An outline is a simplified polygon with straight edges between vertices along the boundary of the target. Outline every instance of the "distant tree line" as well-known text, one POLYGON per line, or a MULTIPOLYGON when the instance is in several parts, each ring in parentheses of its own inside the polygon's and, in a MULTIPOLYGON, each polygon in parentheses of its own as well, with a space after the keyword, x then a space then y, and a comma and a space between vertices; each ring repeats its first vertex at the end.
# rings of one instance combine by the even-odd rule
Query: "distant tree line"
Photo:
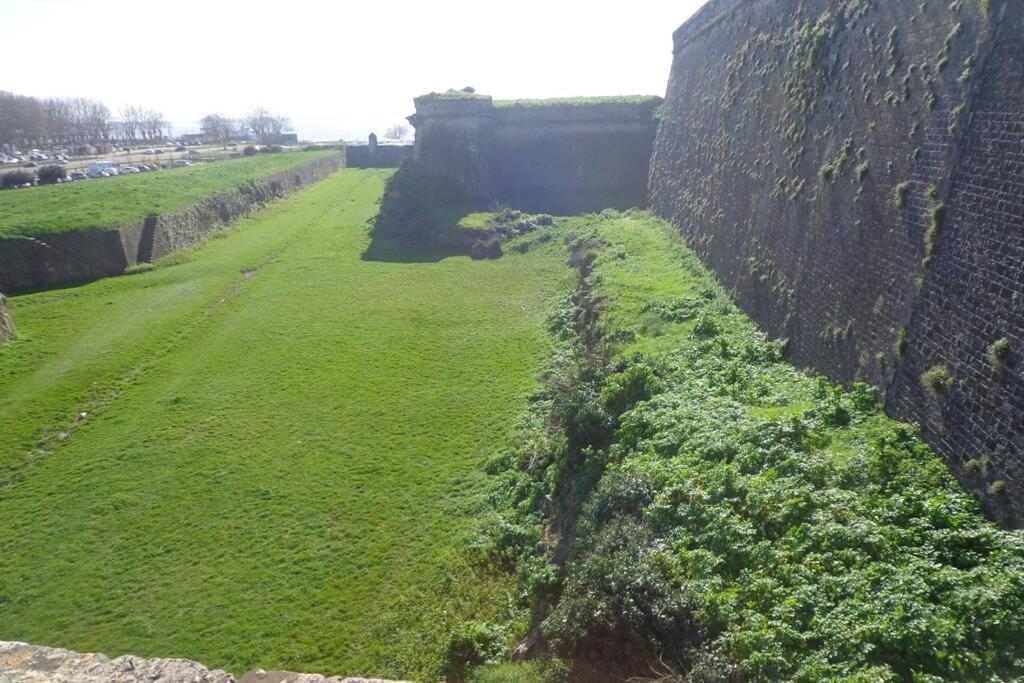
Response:
POLYGON ((42 99, 0 91, 0 146, 39 145, 49 143, 81 143, 111 140, 113 131, 111 112, 102 102, 85 98, 58 98, 42 99))
MULTIPOLYGON (((101 143, 117 141, 129 144, 157 142, 172 137, 171 127, 161 112, 135 105, 123 107, 116 115, 101 101, 85 98, 39 98, 0 91, 0 147, 37 147, 55 145, 101 143)), ((249 131, 258 142, 274 144, 283 132, 291 130, 290 120, 261 106, 238 120, 215 114, 206 115, 201 122, 201 131, 209 141, 223 143, 236 138, 249 138, 249 131)))

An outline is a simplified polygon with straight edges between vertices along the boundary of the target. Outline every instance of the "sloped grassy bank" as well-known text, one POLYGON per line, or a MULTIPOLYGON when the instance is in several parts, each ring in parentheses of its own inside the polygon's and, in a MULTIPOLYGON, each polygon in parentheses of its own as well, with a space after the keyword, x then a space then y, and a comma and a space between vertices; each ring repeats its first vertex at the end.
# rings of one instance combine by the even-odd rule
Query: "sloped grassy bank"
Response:
MULTIPOLYGON (((911 427, 884 417, 872 389, 859 385, 847 391, 795 369, 783 359, 782 344, 765 340, 668 226, 644 213, 607 213, 569 221, 571 252, 581 274, 579 288, 554 317, 551 329, 562 345, 508 452, 489 464, 497 519, 476 548, 482 562, 519 574, 519 598, 532 608, 535 629, 520 647, 520 654, 568 660, 575 679, 603 680, 616 675, 684 675, 695 680, 1006 680, 1024 674, 1024 535, 1001 530, 984 518, 975 499, 963 490, 911 427)), ((494 634, 479 627, 465 643, 464 659, 478 663, 493 657, 494 634)), ((538 668, 518 671, 525 681, 538 668)))

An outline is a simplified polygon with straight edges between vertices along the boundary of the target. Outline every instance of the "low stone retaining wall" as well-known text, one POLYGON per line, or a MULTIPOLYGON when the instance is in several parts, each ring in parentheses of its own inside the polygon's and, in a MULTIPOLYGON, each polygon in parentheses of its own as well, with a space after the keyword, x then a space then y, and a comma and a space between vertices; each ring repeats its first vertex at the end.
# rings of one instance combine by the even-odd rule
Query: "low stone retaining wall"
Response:
POLYGON ((19 642, 0 641, 0 683, 148 683, 255 683, 390 683, 384 680, 341 677, 326 677, 316 674, 302 674, 293 672, 254 670, 237 679, 232 675, 220 670, 210 670, 198 663, 182 659, 144 658, 126 655, 111 659, 101 654, 79 653, 57 648, 42 647, 19 642))
POLYGON ((14 335, 15 330, 13 322, 6 309, 6 297, 0 292, 0 344, 6 341, 14 335))
POLYGON ((308 162, 258 179, 237 188, 213 194, 188 207, 160 215, 151 215, 142 221, 118 228, 91 230, 30 237, 0 239, 0 291, 10 294, 57 286, 76 284, 120 273, 136 263, 148 262, 204 240, 212 233, 222 229, 240 217, 272 201, 320 180, 346 166, 344 152, 308 162))
POLYGON ((346 145, 347 166, 358 168, 398 168, 404 160, 412 155, 414 149, 413 145, 402 145, 382 144, 377 146, 371 151, 370 145, 346 145))

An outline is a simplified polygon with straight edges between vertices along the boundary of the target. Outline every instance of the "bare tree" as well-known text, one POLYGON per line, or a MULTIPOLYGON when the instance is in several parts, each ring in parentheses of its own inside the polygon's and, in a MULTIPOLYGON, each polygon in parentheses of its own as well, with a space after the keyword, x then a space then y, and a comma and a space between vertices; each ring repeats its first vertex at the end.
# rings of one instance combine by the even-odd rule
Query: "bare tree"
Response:
POLYGON ((44 109, 41 103, 37 99, 6 92, 0 92, 0 145, 15 146, 25 144, 35 144, 44 139, 46 134, 46 119, 44 109))
POLYGON ((148 140, 157 141, 163 138, 170 136, 169 129, 169 124, 164 117, 162 113, 151 110, 146 110, 143 114, 141 121, 141 125, 148 140))
POLYGON ((201 120, 201 129, 203 134, 209 139, 225 144, 232 139, 236 131, 234 121, 218 114, 209 114, 201 120))
POLYGON ((124 141, 133 143, 140 139, 142 131, 142 120, 144 113, 140 107, 134 106, 127 106, 121 109, 120 116, 119 127, 121 136, 124 141))
POLYGON ((84 98, 51 98, 43 100, 0 91, 0 145, 49 145, 108 140, 111 132, 110 110, 101 102, 84 98))
POLYGON ((405 139, 409 131, 408 127, 402 124, 398 124, 391 127, 386 131, 385 136, 386 139, 397 141, 405 139))
POLYGON ((290 129, 290 120, 286 117, 274 114, 262 107, 257 107, 244 118, 244 124, 248 126, 258 141, 265 144, 275 143, 283 132, 290 129))

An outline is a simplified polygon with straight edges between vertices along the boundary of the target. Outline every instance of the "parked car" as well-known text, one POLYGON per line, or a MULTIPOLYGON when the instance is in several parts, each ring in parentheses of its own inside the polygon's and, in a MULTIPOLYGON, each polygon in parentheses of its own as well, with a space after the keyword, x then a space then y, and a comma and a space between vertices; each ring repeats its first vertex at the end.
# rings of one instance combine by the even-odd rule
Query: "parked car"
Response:
POLYGON ((174 151, 178 152, 182 152, 186 151, 186 147, 182 146, 178 145, 180 146, 175 147, 174 151))
POLYGON ((126 166, 119 169, 119 174, 131 174, 138 173, 141 171, 137 167, 131 166, 126 166))
POLYGON ((23 167, 30 168, 36 167, 39 165, 34 161, 29 161, 21 163, 23 167))
POLYGON ((87 173, 80 171, 73 171, 67 176, 70 180, 74 181, 87 179, 87 173))
POLYGON ((168 166, 173 167, 183 167, 190 166, 191 162, 185 159, 179 159, 168 162, 168 166))
POLYGON ((148 150, 144 150, 143 153, 145 155, 152 155, 156 153, 153 149, 146 149, 148 150))

